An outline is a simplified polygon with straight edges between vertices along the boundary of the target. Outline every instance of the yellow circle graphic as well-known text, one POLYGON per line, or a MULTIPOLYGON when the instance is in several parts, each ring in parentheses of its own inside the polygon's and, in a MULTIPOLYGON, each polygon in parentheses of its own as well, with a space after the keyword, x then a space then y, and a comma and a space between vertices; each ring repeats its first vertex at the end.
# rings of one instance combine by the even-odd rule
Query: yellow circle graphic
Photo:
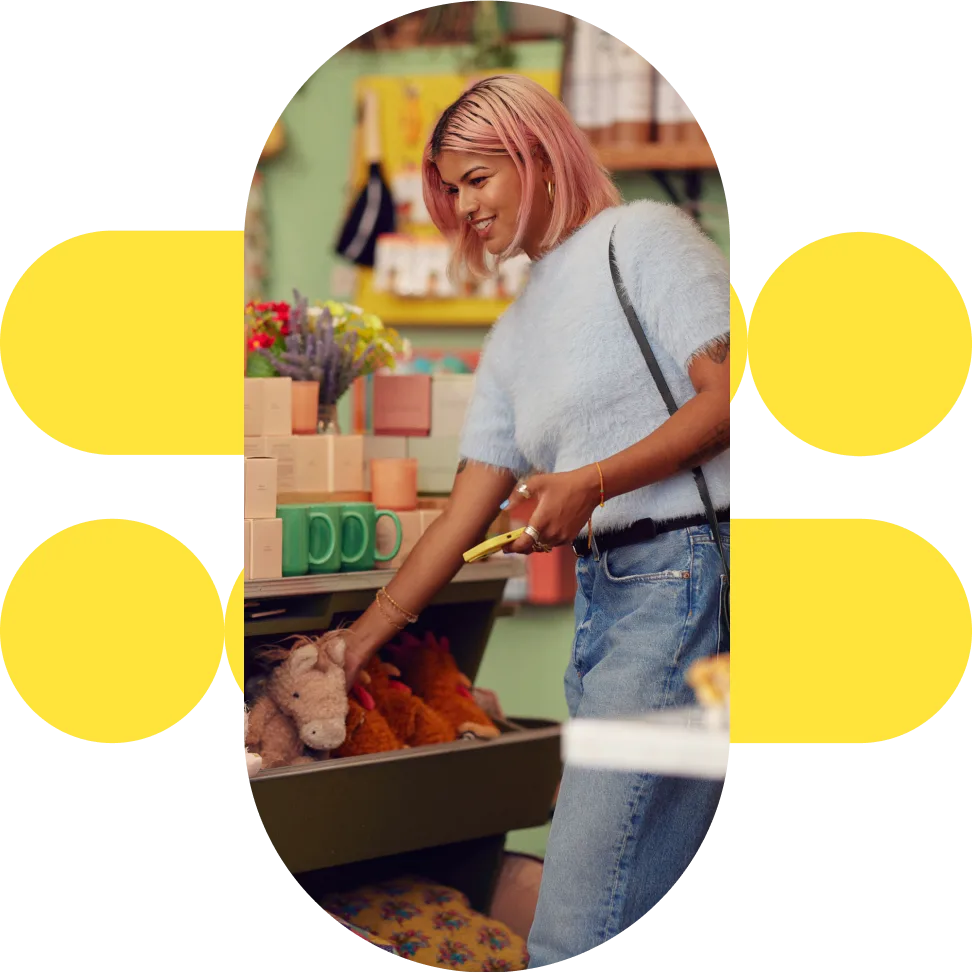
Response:
POLYGON ((75 449, 104 454, 238 454, 242 449, 243 389, 238 366, 240 327, 239 269, 243 264, 243 233, 238 231, 101 231, 68 239, 45 253, 22 275, 3 310, 0 349, 4 377, 21 410, 47 435, 75 449), (173 375, 180 371, 172 307, 190 307, 195 320, 205 321, 206 380, 184 382, 173 396, 173 375), (124 340, 77 340, 78 334, 97 335, 124 334, 124 340), (49 348, 71 349, 61 354, 37 354, 40 333, 49 348), (156 301, 145 296, 165 291, 168 300, 156 301))
POLYGON ((776 419, 798 438, 825 451, 847 455, 876 455, 899 449, 923 437, 945 417, 959 396, 969 370, 972 341, 968 313, 959 292, 943 269, 922 251, 894 237, 870 233, 847 233, 819 239, 787 259, 764 285, 751 315, 749 334, 750 368, 760 395, 776 419))
POLYGON ((243 606, 244 574, 242 570, 233 588, 228 602, 225 623, 225 646, 230 667, 239 686, 243 691, 244 685, 243 633, 243 606))
POLYGON ((950 698, 966 671, 972 643, 972 612, 963 585, 948 560, 921 536, 892 523, 864 520, 733 520, 733 569, 732 742, 853 743, 886 740, 906 733, 930 719, 950 698), (799 579, 771 567, 780 552, 795 542, 799 564, 799 579))
POLYGON ((731 388, 730 400, 734 397, 744 373, 747 357, 747 333, 745 316, 740 301, 734 289, 730 284, 730 366, 731 388))
POLYGON ((190 712, 206 692, 218 668, 222 650, 223 623, 220 599, 206 570, 189 549, 163 531, 135 521, 101 520, 77 524, 47 539, 22 563, 7 592, 0 617, 0 645, 10 679, 33 712, 66 734, 97 742, 125 742, 152 736, 170 727, 190 712))

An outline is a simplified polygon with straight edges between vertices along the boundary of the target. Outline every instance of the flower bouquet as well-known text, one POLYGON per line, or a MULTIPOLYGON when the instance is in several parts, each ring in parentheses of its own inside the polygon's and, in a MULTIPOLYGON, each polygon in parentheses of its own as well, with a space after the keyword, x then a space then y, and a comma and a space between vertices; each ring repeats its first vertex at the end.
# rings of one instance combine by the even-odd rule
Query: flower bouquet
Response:
POLYGON ((333 301, 319 302, 312 307, 295 289, 293 305, 288 306, 286 321, 282 320, 283 310, 273 310, 271 321, 262 320, 252 335, 253 349, 273 374, 289 377, 296 382, 317 384, 317 432, 336 431, 336 404, 357 378, 394 365, 397 355, 406 350, 406 344, 393 329, 385 328, 379 318, 353 306, 333 301))

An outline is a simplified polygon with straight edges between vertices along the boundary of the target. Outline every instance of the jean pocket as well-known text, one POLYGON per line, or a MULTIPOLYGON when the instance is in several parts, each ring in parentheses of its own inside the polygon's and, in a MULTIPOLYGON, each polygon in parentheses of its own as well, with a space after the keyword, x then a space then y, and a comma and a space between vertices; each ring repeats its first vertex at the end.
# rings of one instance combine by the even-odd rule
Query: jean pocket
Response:
POLYGON ((683 583, 691 577, 691 549, 682 530, 661 535, 650 542, 626 545, 608 550, 602 556, 605 577, 610 581, 621 583, 661 584, 668 583, 683 583))

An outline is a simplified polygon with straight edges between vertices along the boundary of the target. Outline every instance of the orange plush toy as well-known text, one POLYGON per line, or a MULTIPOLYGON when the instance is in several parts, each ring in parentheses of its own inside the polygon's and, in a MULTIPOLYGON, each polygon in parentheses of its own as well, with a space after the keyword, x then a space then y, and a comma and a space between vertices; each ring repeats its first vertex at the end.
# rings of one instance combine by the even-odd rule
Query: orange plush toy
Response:
POLYGON ((346 737, 344 743, 332 753, 334 757, 348 757, 380 752, 404 749, 405 745, 395 734, 382 714, 378 711, 374 699, 362 685, 354 685, 348 703, 348 712, 346 726, 346 737))
POLYGON ((458 735, 486 739, 498 737, 500 732, 490 718, 476 702, 470 691, 471 682, 459 669, 449 650, 448 640, 444 638, 437 641, 432 633, 426 633, 425 641, 421 641, 409 634, 403 635, 400 645, 390 647, 389 652, 403 674, 403 679, 424 702, 433 709, 453 727, 458 735))
POLYGON ((375 701, 378 711, 382 714, 397 737, 410 747, 450 742, 456 739, 456 733, 446 720, 412 693, 411 689, 394 677, 400 676, 400 670, 374 656, 364 671, 370 680, 368 690, 375 701))

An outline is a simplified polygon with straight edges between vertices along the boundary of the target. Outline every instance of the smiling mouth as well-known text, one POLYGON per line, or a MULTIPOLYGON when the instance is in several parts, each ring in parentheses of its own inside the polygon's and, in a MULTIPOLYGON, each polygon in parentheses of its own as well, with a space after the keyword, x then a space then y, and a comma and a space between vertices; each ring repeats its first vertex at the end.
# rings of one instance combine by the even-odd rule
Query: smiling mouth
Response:
POLYGON ((486 231, 495 221, 495 217, 492 217, 474 222, 471 224, 477 232, 482 233, 486 231))

